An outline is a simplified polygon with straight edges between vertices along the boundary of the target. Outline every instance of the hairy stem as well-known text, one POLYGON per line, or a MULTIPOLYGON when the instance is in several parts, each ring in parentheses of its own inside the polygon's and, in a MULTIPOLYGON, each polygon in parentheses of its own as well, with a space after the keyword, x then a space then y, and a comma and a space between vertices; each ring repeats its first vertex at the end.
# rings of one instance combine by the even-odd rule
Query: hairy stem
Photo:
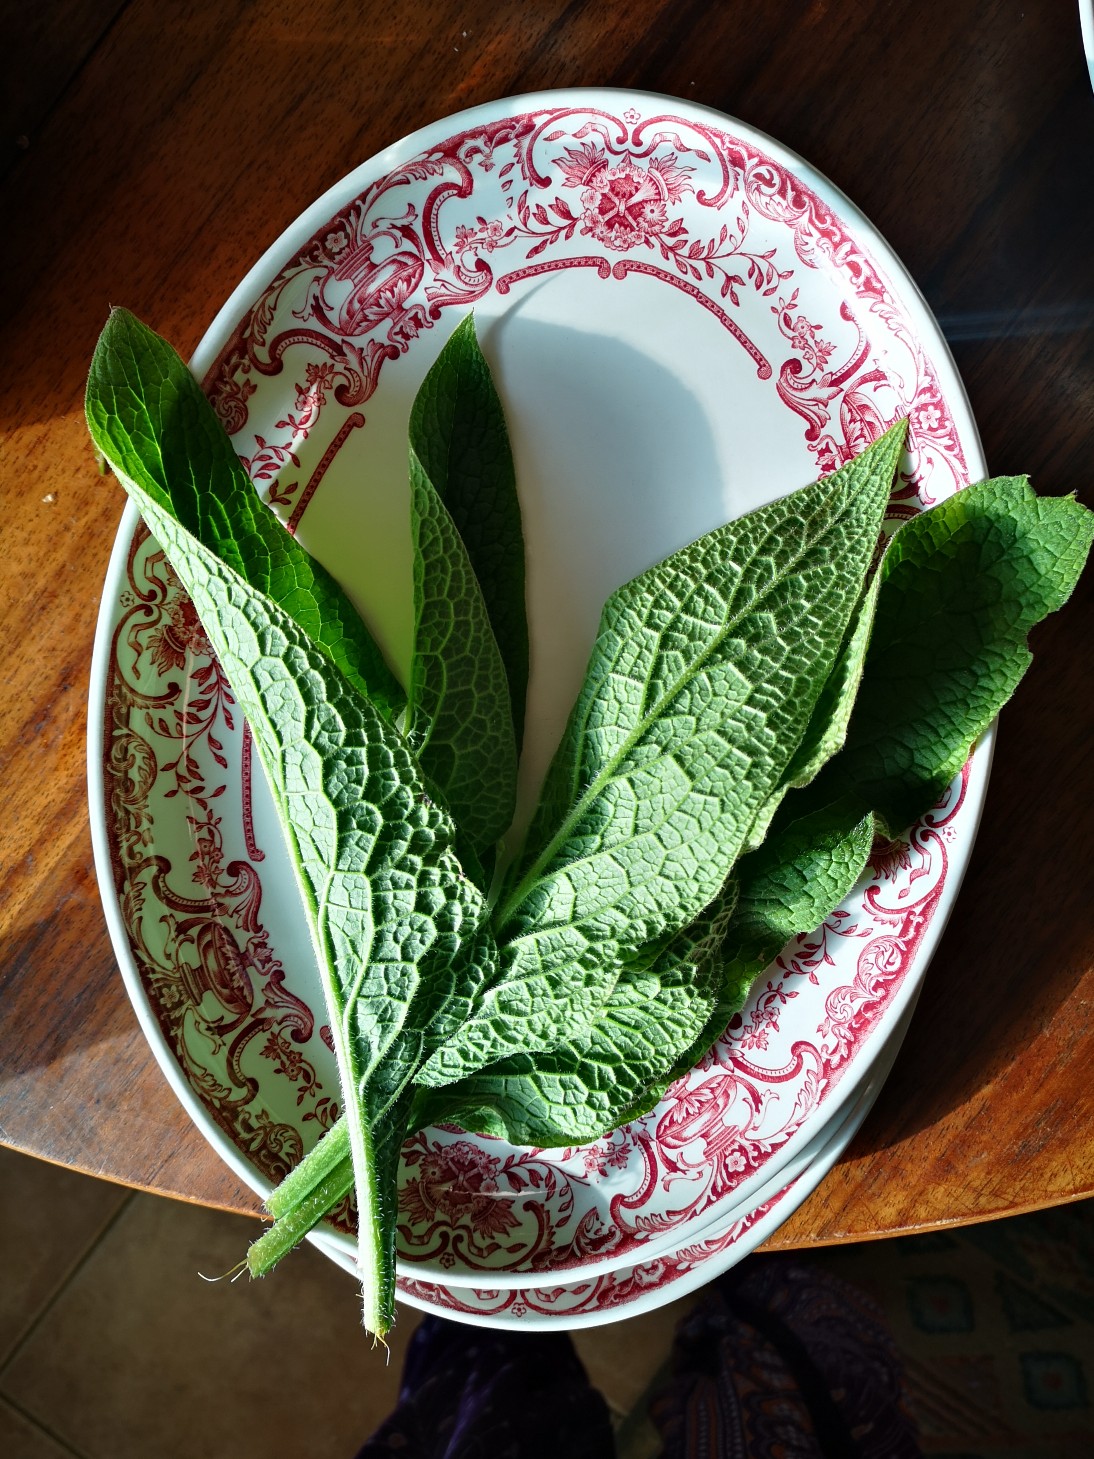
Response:
POLYGON ((320 1141, 279 1184, 270 1194, 265 1203, 268 1211, 277 1220, 293 1212, 336 1167, 350 1160, 350 1143, 348 1125, 343 1117, 325 1134, 320 1141))
POLYGON ((264 1276, 317 1225, 334 1205, 354 1188, 353 1162, 347 1156, 300 1200, 275 1221, 247 1250, 247 1267, 252 1277, 264 1276))

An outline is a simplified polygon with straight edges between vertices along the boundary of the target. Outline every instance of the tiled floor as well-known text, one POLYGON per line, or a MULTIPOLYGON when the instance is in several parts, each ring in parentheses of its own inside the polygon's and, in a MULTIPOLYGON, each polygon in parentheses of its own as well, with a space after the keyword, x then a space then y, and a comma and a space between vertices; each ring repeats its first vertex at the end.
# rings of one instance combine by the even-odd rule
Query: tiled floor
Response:
MULTIPOLYGON (((387 1360, 358 1326, 353 1279, 309 1247, 301 1250, 262 1283, 201 1280, 235 1267, 257 1227, 250 1220, 120 1189, 0 1148, 0 1455, 12 1459, 263 1459, 297 1453, 312 1459, 348 1459, 394 1404, 405 1346, 418 1316, 402 1308, 387 1360)), ((665 1357, 681 1303, 617 1327, 599 1328, 577 1335, 581 1358, 618 1418, 630 1410, 665 1357)))

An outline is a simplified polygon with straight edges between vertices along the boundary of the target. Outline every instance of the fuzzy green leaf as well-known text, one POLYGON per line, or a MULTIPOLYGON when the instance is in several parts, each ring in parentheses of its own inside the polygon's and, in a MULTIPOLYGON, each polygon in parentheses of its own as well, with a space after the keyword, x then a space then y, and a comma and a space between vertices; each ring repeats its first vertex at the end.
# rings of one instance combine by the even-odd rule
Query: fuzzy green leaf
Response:
POLYGON ((413 449, 409 450, 414 577, 415 634, 407 709, 407 737, 427 778, 442 795, 474 857, 490 872, 493 848, 512 822, 516 794, 517 759, 507 678, 476 576, 456 526, 413 449))
POLYGON ((819 809, 789 823, 737 866, 740 891, 737 908, 722 952, 735 992, 747 967, 754 976, 763 970, 793 936, 817 928, 851 891, 865 868, 876 830, 875 818, 850 799, 819 809))
POLYGON ((752 851, 763 843, 773 818, 788 791, 808 784, 845 742, 849 721, 861 681, 881 582, 881 573, 875 572, 868 583, 852 618, 840 656, 819 697, 810 723, 779 787, 753 825, 746 850, 752 851))
POLYGON ((588 1028, 611 993, 619 965, 637 948, 686 926, 718 894, 762 809, 785 775, 843 644, 874 548, 904 436, 903 422, 836 474, 710 533, 624 586, 609 599, 581 693, 550 773, 526 851, 507 879, 495 921, 502 944, 502 973, 453 1042, 439 1050, 420 1077, 430 1083, 448 1082, 509 1054, 544 1051, 588 1028))
POLYGON ((293 618, 189 532, 99 442, 188 592, 254 735, 255 745, 282 816, 323 982, 348 1118, 360 1218, 360 1262, 367 1325, 381 1334, 393 1318, 397 1162, 414 1074, 437 1042, 451 1036, 468 1014, 475 991, 492 976, 495 954, 482 897, 464 875, 452 849, 455 831, 449 817, 431 802, 405 741, 347 679, 293 618))
POLYGON ((413 1124, 452 1122, 476 1132, 498 1136, 518 1145, 555 1146, 590 1142, 654 1107, 674 1076, 671 1070, 707 1026, 719 997, 721 951, 737 894, 731 883, 691 928, 650 948, 621 968, 614 988, 590 1027, 580 1037, 566 1039, 548 1052, 515 1054, 445 1088, 421 1090, 411 1118, 413 1124))
POLYGON ((193 536, 290 615, 362 694, 388 719, 403 706, 404 694, 353 606, 334 578, 305 552, 260 499, 219 419, 183 360, 169 344, 124 309, 114 309, 93 356, 86 394, 86 414, 91 435, 100 452, 118 471, 127 473, 159 507, 169 511, 193 536))
POLYGON ((882 561, 880 591, 862 679, 843 748, 808 786, 788 797, 776 819, 776 827, 849 796, 863 811, 875 811, 894 833, 911 824, 939 798, 967 758, 971 745, 1004 706, 1032 661, 1026 640, 1031 629, 1070 597, 1094 538, 1094 515, 1071 497, 1039 499, 1024 478, 999 478, 971 486, 899 527, 882 561))
POLYGON ((1005 704, 1031 661, 1025 637, 1037 622, 1063 605, 1073 589, 1094 537, 1094 515, 1071 498, 1037 498, 1024 478, 1000 478, 973 486, 902 525, 893 537, 872 587, 876 602, 858 693, 847 725, 844 746, 808 785, 787 795, 761 848, 739 861, 740 898, 724 951, 729 1002, 794 936, 817 928, 850 892, 864 870, 874 834, 893 835, 931 809, 966 760, 972 746, 1005 704))
POLYGON ((501 403, 477 339, 472 315, 460 322, 418 391, 410 417, 410 445, 453 520, 479 584, 507 675, 517 747, 522 742, 528 674, 528 634, 526 617, 524 539, 510 443, 501 403))

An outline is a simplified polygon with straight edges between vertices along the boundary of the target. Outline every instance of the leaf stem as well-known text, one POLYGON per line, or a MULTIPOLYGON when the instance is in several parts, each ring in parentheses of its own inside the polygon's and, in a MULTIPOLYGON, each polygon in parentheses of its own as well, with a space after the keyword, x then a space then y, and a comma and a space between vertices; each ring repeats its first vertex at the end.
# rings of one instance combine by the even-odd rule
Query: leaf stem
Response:
POLYGON ((334 1205, 354 1188, 354 1174, 351 1160, 347 1158, 336 1166, 284 1215, 279 1218, 247 1250, 247 1267, 252 1277, 263 1276, 298 1244, 324 1217, 334 1205))
MULTIPOLYGON (((336 1166, 350 1160, 350 1141, 348 1125, 344 1117, 327 1131, 319 1142, 294 1168, 270 1194, 265 1203, 268 1211, 277 1221, 295 1210, 301 1203, 336 1166)), ((349 1181, 352 1187, 352 1170, 349 1181)))

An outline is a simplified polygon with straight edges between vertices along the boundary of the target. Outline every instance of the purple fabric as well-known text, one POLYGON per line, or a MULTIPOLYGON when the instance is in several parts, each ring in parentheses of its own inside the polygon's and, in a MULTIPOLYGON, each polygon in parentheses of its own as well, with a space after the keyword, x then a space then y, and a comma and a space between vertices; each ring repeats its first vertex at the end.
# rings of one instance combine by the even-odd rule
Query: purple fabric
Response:
MULTIPOLYGON (((914 1424, 906 1408, 901 1363, 880 1311, 858 1290, 792 1257, 754 1257, 718 1280, 681 1321, 673 1343, 670 1378, 651 1403, 649 1415, 662 1440, 661 1459, 922 1459, 914 1424)), ((358 1453, 357 1459, 579 1459, 611 1459, 615 1452, 607 1405, 591 1385, 567 1335, 482 1330, 427 1317, 416 1331, 408 1350, 398 1408, 358 1453)))
POLYGON ((398 1407, 360 1451, 356 1459, 514 1459, 555 1459, 612 1459, 614 1448, 609 1413, 603 1397, 592 1387, 567 1335, 484 1330, 429 1317, 418 1326, 408 1347, 398 1407))
POLYGON ((921 1459, 915 1424, 907 1410, 900 1360, 880 1310, 858 1290, 791 1257, 760 1257, 749 1260, 719 1280, 679 1325, 673 1347, 671 1380, 651 1403, 650 1416, 662 1437, 664 1459, 921 1459))

